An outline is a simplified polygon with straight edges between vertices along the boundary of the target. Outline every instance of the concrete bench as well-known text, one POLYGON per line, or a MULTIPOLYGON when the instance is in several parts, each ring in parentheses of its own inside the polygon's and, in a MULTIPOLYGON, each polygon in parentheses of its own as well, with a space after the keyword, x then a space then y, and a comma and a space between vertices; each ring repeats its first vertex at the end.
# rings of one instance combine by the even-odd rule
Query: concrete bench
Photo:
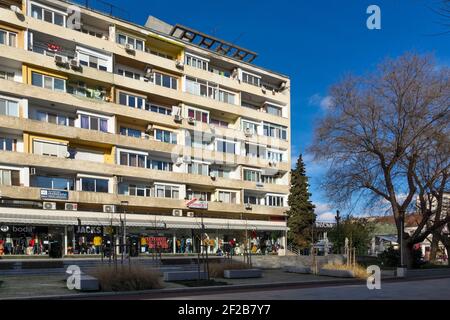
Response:
POLYGON ((311 268, 307 267, 302 267, 290 266, 286 266, 288 267, 284 267, 283 270, 288 273, 308 274, 312 273, 311 272, 311 268))
POLYGON ((171 281, 179 281, 194 280, 198 280, 200 276, 200 280, 204 280, 207 279, 207 273, 203 271, 197 272, 199 271, 172 271, 170 272, 164 272, 164 281, 170 282, 171 281))
POLYGON ((352 270, 340 270, 324 269, 320 269, 319 271, 319 275, 324 276, 336 277, 345 278, 354 278, 355 276, 352 270))
POLYGON ((258 269, 240 269, 236 270, 225 270, 224 273, 224 278, 230 279, 249 278, 261 278, 262 276, 262 270, 258 269))
POLYGON ((94 277, 85 274, 81 274, 80 277, 80 287, 79 289, 75 288, 75 289, 83 292, 88 291, 99 291, 100 287, 98 279, 94 277))

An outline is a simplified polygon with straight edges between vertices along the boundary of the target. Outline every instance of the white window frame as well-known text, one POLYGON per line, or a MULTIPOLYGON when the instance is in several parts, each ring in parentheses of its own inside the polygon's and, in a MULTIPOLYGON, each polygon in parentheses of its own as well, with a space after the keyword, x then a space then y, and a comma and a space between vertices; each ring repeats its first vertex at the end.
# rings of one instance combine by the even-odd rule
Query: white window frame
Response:
POLYGON ((139 95, 137 95, 123 91, 119 91, 118 93, 118 97, 119 99, 118 104, 122 105, 124 104, 120 104, 120 95, 123 94, 126 96, 126 100, 127 104, 125 105, 124 106, 137 109, 145 110, 147 103, 147 98, 139 95), (136 104, 134 107, 129 105, 130 97, 130 96, 135 98, 136 102, 136 104), (138 99, 142 99, 143 104, 140 109, 137 105, 138 101, 138 99))
POLYGON ((145 48, 146 40, 135 36, 133 36, 121 31, 117 31, 115 42, 120 45, 125 46, 126 46, 126 44, 129 44, 130 39, 133 40, 132 46, 133 44, 133 49, 136 50, 145 52, 145 48), (119 37, 123 35, 126 39, 125 44, 120 43, 119 41, 119 37), (137 40, 142 42, 142 49, 138 49, 136 45, 137 40))
POLYGON ((214 142, 216 152, 220 152, 228 154, 238 154, 238 148, 239 146, 237 141, 230 140, 221 138, 216 138, 214 142), (234 144, 234 151, 233 153, 226 151, 219 151, 218 149, 218 145, 219 141, 227 143, 234 144))
POLYGON ((209 66, 210 60, 191 53, 187 53, 186 51, 185 56, 185 61, 186 65, 188 65, 194 68, 207 71, 209 70, 209 66), (195 67, 193 64, 189 64, 188 59, 189 57, 191 61, 191 63, 194 59, 197 61, 195 67), (198 61, 199 61, 204 65, 202 66, 206 66, 206 68, 199 68, 198 65, 198 61))
POLYGON ((59 25, 54 23, 55 19, 55 15, 53 14, 57 13, 63 16, 63 23, 62 27, 66 27, 67 13, 61 10, 59 10, 55 8, 47 6, 38 2, 30 1, 28 11, 29 9, 29 16, 33 18, 32 11, 32 6, 34 5, 39 7, 42 9, 41 13, 42 19, 40 19, 36 17, 36 19, 46 22, 49 22, 45 20, 44 19, 44 14, 43 10, 47 10, 52 12, 52 21, 51 23, 59 26, 59 25))
MULTIPOLYGON (((42 84, 41 88, 47 89, 58 92, 67 92, 67 86, 66 79, 58 77, 46 75, 35 71, 32 71, 31 74, 31 78, 33 78, 33 74, 36 74, 42 77, 42 84), (64 84, 64 89, 62 90, 56 90, 55 87, 55 79, 62 80, 64 84), (53 79, 52 80, 52 88, 50 89, 45 87, 45 77, 53 79)), ((32 84, 32 85, 37 87, 37 86, 32 84)))
MULTIPOLYGON (((20 101, 21 100, 12 98, 5 96, 1 96, 0 94, 0 100, 4 100, 5 102, 5 109, 6 113, 3 115, 9 116, 19 117, 20 113, 20 101), (10 103, 15 103, 16 105, 16 110, 17 112, 13 114, 9 111, 11 110, 10 103)), ((0 114, 2 115, 4 114, 0 114)))
POLYGON ((5 34, 5 43, 2 44, 8 46, 13 47, 18 47, 18 33, 7 30, 0 27, 0 32, 4 32, 5 34), (15 41, 14 45, 11 45, 10 40, 10 35, 14 35, 15 37, 15 41))

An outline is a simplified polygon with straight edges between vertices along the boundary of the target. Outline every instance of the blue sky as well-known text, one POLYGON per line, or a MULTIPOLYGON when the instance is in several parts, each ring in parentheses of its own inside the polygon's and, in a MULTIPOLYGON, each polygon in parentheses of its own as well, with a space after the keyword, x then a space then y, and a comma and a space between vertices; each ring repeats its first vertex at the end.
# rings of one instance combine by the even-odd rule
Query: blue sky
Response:
POLYGON ((320 182, 324 167, 312 162, 305 149, 311 143, 314 124, 326 111, 327 91, 330 85, 337 81, 346 73, 351 72, 359 74, 369 72, 386 56, 395 57, 407 51, 413 50, 419 53, 434 53, 439 64, 450 65, 450 35, 436 35, 446 30, 439 22, 439 18, 429 7, 438 6, 439 0, 292 0, 252 0, 202 1, 154 0, 148 1, 126 0, 107 0, 128 11, 133 22, 144 24, 148 15, 153 15, 172 24, 179 23, 237 44, 259 53, 259 57, 255 60, 255 64, 289 75, 291 79, 292 140, 293 158, 294 163, 299 153, 303 153, 307 164, 307 172, 310 177, 311 189, 319 216, 324 220, 332 218, 334 209, 329 206, 320 186, 320 182), (381 8, 381 30, 370 30, 366 29, 367 7, 374 4, 381 8))

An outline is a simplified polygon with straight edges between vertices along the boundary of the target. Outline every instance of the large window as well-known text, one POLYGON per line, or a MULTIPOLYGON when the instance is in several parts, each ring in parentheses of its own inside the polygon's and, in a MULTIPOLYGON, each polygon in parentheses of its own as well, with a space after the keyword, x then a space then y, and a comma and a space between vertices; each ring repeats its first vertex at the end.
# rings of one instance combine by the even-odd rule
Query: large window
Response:
POLYGON ((195 119, 197 121, 205 123, 209 123, 209 113, 201 110, 189 108, 188 111, 188 117, 195 119))
POLYGON ((36 114, 36 120, 60 125, 69 126, 74 126, 74 118, 63 115, 45 111, 37 111, 36 114))
POLYGON ((186 80, 186 92, 196 95, 206 97, 220 101, 226 103, 235 104, 235 94, 224 90, 220 88, 217 84, 210 82, 198 79, 187 77, 186 80))
POLYGON ((144 109, 146 104, 146 99, 142 97, 120 92, 119 95, 119 103, 122 105, 128 106, 133 108, 144 109))
POLYGON ((223 191, 219 191, 218 196, 219 194, 219 201, 223 202, 224 203, 236 203, 236 193, 234 192, 223 191))
POLYGON ((208 63, 209 63, 207 59, 202 59, 196 56, 190 55, 191 54, 187 54, 185 55, 186 59, 185 60, 187 65, 192 66, 192 67, 204 70, 208 70, 208 63))
POLYGON ((267 150, 267 160, 274 162, 282 162, 284 161, 283 152, 276 151, 272 150, 267 150))
POLYGON ((14 80, 15 74, 14 72, 4 71, 5 70, 0 70, 0 79, 7 80, 14 80))
POLYGON ((81 116, 80 114, 80 127, 84 129, 94 130, 95 131, 108 132, 108 120, 104 118, 95 117, 95 116, 86 115, 82 114, 81 116))
POLYGON ((32 17, 37 19, 46 21, 47 22, 61 26, 65 26, 65 21, 66 17, 64 15, 53 10, 48 9, 32 3, 31 8, 31 13, 32 17))
POLYGON ((16 151, 16 140, 11 138, 0 137, 0 151, 16 151))
POLYGON ((273 176, 263 175, 261 178, 262 183, 267 184, 275 184, 277 183, 277 179, 273 176))
POLYGON ((174 132, 160 129, 156 129, 154 130, 155 140, 167 143, 173 144, 177 144, 177 134, 174 132))
POLYGON ((81 191, 93 192, 104 193, 108 193, 109 187, 109 180, 105 179, 92 178, 82 177, 80 180, 81 187, 81 191))
POLYGON ((246 143, 245 146, 245 150, 247 158, 248 157, 260 158, 264 159, 266 156, 266 147, 259 145, 246 143))
POLYGON ((276 138, 284 140, 287 140, 287 128, 283 126, 273 124, 269 123, 264 123, 263 128, 263 132, 265 136, 276 138))
POLYGON ((134 49, 141 51, 144 51, 144 41, 135 38, 124 34, 118 33, 116 38, 116 42, 120 44, 125 46, 127 44, 131 45, 134 49))
POLYGON ((261 172, 259 171, 254 170, 244 169, 244 180, 247 181, 256 182, 260 182, 261 180, 261 172))
POLYGON ((148 168, 153 169, 151 170, 168 171, 173 171, 173 163, 172 163, 168 161, 161 160, 149 159, 148 162, 148 168))
POLYGON ((16 47, 17 45, 17 33, 11 32, 6 30, 0 29, 0 44, 7 45, 7 46, 16 47))
POLYGON ((284 205, 284 199, 282 196, 268 195, 266 197, 266 206, 277 207, 283 207, 284 205))
POLYGON ((265 107, 266 112, 273 115, 281 117, 282 115, 282 107, 277 106, 270 104, 266 104, 265 107))
POLYGON ((33 150, 34 154, 36 154, 54 157, 64 157, 67 153, 67 145, 62 143, 53 142, 45 141, 38 141, 34 140, 33 143, 33 150))
POLYGON ((67 190, 67 191, 72 190, 74 190, 74 179, 68 178, 57 177, 47 176, 33 176, 31 181, 32 187, 36 187, 48 189, 67 190))
POLYGON ((120 151, 120 165, 122 165, 134 167, 146 168, 147 166, 147 155, 140 154, 120 151))
POLYGON ((244 72, 242 74, 242 81, 245 83, 260 87, 261 85, 261 78, 257 76, 244 72))
POLYGON ((78 54, 78 58, 81 65, 97 69, 103 71, 108 71, 109 61, 106 59, 90 54, 86 52, 79 51, 78 54))
POLYGON ((139 138, 143 137, 142 136, 142 132, 139 130, 131 128, 125 127, 120 127, 120 134, 122 135, 134 137, 139 138))
POLYGON ((209 192, 202 192, 198 191, 188 190, 187 192, 187 196, 188 200, 196 199, 202 201, 210 201, 211 199, 211 193, 209 192))
POLYGON ((258 133, 258 129, 259 125, 260 124, 246 120, 242 120, 242 126, 241 126, 243 131, 245 132, 249 131, 248 132, 252 134, 256 134, 258 133))
POLYGON ((165 107, 152 104, 147 104, 146 106, 146 110, 153 112, 162 114, 167 115, 171 115, 172 113, 172 111, 170 107, 165 107))
POLYGON ((216 147, 217 145, 216 151, 226 153, 236 154, 236 144, 237 143, 224 140, 221 140, 217 139, 216 142, 216 147))
POLYGON ((229 127, 229 123, 225 121, 217 119, 213 119, 213 117, 210 121, 210 125, 214 125, 215 126, 227 128, 229 127))
POLYGON ((171 76, 164 74, 156 72, 154 74, 154 83, 157 85, 172 89, 177 90, 177 81, 178 81, 176 77, 171 76))
POLYGON ((166 198, 179 199, 180 197, 179 192, 179 187, 177 186, 155 184, 155 196, 159 198, 166 198))
POLYGON ((226 178, 226 179, 230 178, 232 170, 227 168, 211 168, 211 172, 214 176, 222 178, 226 178))
POLYGON ((244 194, 244 203, 247 204, 260 205, 261 201, 259 197, 255 195, 248 194, 244 194))
POLYGON ((4 115, 18 117, 19 115, 19 106, 17 101, 14 101, 3 98, 0 98, 0 115, 4 115))
POLYGON ((18 170, 0 169, 0 185, 11 186, 19 186, 20 184, 20 173, 18 170))
POLYGON ((209 175, 209 165, 207 164, 197 162, 193 162, 189 164, 188 163, 187 172, 191 174, 202 175, 206 176, 209 175))
POLYGON ((117 72, 119 75, 127 77, 133 79, 140 80, 141 78, 141 74, 132 71, 121 69, 123 68, 118 68, 117 72))
POLYGON ((151 188, 149 185, 141 184, 130 184, 126 185, 122 185, 118 188, 122 191, 119 193, 131 196, 148 197, 152 196, 151 195, 151 188))
POLYGON ((65 92, 66 90, 66 81, 63 79, 55 77, 44 75, 36 72, 32 72, 32 85, 45 88, 48 89, 65 92))

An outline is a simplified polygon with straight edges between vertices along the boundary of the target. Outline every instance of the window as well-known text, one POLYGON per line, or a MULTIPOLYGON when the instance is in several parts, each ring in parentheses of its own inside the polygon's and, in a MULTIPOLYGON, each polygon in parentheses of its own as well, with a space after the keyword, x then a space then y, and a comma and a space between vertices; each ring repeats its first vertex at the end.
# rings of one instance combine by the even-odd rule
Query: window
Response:
POLYGON ((173 56, 172 56, 169 54, 168 54, 161 52, 153 50, 150 50, 149 52, 154 55, 158 55, 157 56, 165 58, 170 60, 174 60, 173 56))
POLYGON ((226 153, 236 154, 236 143, 223 140, 216 140, 216 151, 226 153))
POLYGON ((151 170, 168 171, 173 171, 173 165, 171 162, 162 160, 149 159, 148 162, 148 168, 153 169, 151 170))
POLYGON ((146 110, 153 112, 162 114, 167 115, 171 115, 172 113, 172 111, 170 107, 166 107, 158 106, 153 104, 149 104, 147 105, 146 106, 146 110))
POLYGON ((224 203, 236 203, 236 194, 235 192, 219 191, 219 201, 223 202, 224 203))
POLYGON ((44 111, 37 111, 36 114, 36 120, 55 124, 67 126, 74 126, 74 119, 70 117, 63 115, 51 113, 44 111))
POLYGON ((31 13, 32 17, 41 20, 43 20, 47 22, 61 26, 65 26, 65 21, 66 17, 62 14, 46 8, 44 8, 35 4, 31 4, 31 13))
POLYGON ((65 92, 66 90, 66 81, 63 79, 58 78, 41 74, 34 72, 32 72, 32 85, 45 88, 48 89, 65 92))
POLYGON ((266 198, 266 206, 277 207, 283 207, 284 205, 284 198, 281 196, 267 195, 266 198))
POLYGON ((284 153, 271 150, 267 150, 267 160, 274 162, 283 162, 283 154, 284 153))
POLYGON ((151 195, 151 187, 147 185, 135 184, 131 184, 127 186, 127 189, 125 193, 126 194, 130 196, 150 197, 151 195))
POLYGON ((191 67, 198 68, 204 70, 208 70, 208 60, 204 59, 188 54, 186 54, 186 65, 193 66, 191 67))
POLYGON ((261 85, 261 78, 257 76, 244 72, 242 74, 242 81, 245 83, 260 87, 261 85))
POLYGON ((84 129, 86 129, 104 132, 108 132, 108 120, 106 119, 88 115, 81 115, 80 118, 80 127, 84 129))
POLYGON ((211 193, 209 192, 203 192, 188 190, 187 192, 187 196, 188 200, 196 199, 202 201, 211 201, 211 193))
POLYGON ((209 165, 207 164, 197 162, 193 162, 189 164, 188 163, 187 169, 188 173, 193 174, 207 176, 209 175, 209 165))
POLYGON ((16 170, 0 169, 0 185, 13 186, 20 186, 20 171, 16 170))
POLYGON ((83 177, 79 180, 81 180, 81 191, 93 192, 104 193, 108 193, 109 187, 109 180, 105 179, 89 178, 83 177))
POLYGON ((229 92, 224 90, 220 89, 218 85, 214 83, 198 79, 187 77, 186 80, 186 92, 196 95, 206 97, 220 101, 226 103, 235 104, 235 94, 229 92))
POLYGON ((116 42, 122 45, 130 44, 135 50, 144 51, 144 41, 142 40, 137 39, 124 34, 118 33, 116 38, 116 42))
POLYGON ((45 188, 47 189, 68 190, 66 191, 74 190, 74 180, 70 178, 53 177, 49 176, 33 176, 31 182, 33 187, 45 188))
POLYGON ((0 70, 0 79, 7 80, 14 80, 15 74, 14 72, 11 72, 0 70))
POLYGON ((242 129, 244 132, 248 130, 251 134, 257 134, 258 132, 258 130, 259 124, 245 120, 242 120, 242 129))
POLYGON ((272 137, 284 140, 287 140, 287 128, 283 126, 273 124, 269 123, 264 123, 263 128, 263 133, 265 136, 272 137))
POLYGON ((119 94, 119 102, 120 104, 134 108, 143 109, 145 108, 145 98, 121 92, 119 94))
POLYGON ((33 150, 34 154, 36 154, 55 157, 65 157, 68 151, 67 149, 67 145, 61 143, 45 141, 38 141, 34 140, 33 143, 33 150))
POLYGON ((244 194, 244 203, 247 204, 260 205, 260 198, 254 195, 252 195, 244 194))
POLYGON ((266 112, 273 115, 281 117, 282 115, 282 107, 277 106, 269 104, 266 104, 265 107, 266 112))
POLYGON ((167 143, 173 144, 177 144, 177 134, 173 132, 165 130, 160 129, 156 129, 154 130, 155 140, 167 143))
POLYGON ((154 74, 154 83, 157 85, 172 89, 177 90, 177 78, 164 74, 156 72, 154 74))
POLYGON ((146 168, 147 166, 147 155, 132 153, 120 151, 120 165, 122 165, 134 167, 146 168))
POLYGON ((249 157, 261 158, 264 159, 266 155, 266 147, 258 145, 245 143, 245 148, 246 156, 249 157))
POLYGON ((220 127, 228 128, 229 124, 228 122, 216 119, 211 119, 210 124, 213 125, 220 127))
POLYGON ((267 184, 276 184, 277 179, 273 176, 266 176, 264 175, 261 177, 262 183, 267 184))
POLYGON ((7 45, 7 46, 16 47, 17 45, 17 33, 11 32, 6 30, 0 29, 0 44, 7 45))
POLYGON ((223 168, 213 168, 215 169, 211 169, 211 173, 212 173, 217 177, 229 179, 231 174, 231 169, 223 168))
POLYGON ((163 185, 155 184, 155 196, 159 198, 166 198, 179 199, 179 187, 177 186, 163 185))
POLYGON ((247 181, 256 182, 260 182, 261 180, 261 172, 253 170, 244 169, 244 180, 247 181))
POLYGON ((140 130, 129 128, 124 127, 120 127, 120 134, 123 135, 139 138, 143 137, 142 136, 142 132, 140 130))
POLYGON ((134 72, 126 70, 119 68, 117 72, 119 75, 127 77, 133 79, 140 80, 141 78, 141 74, 134 72))
POLYGON ((16 151, 16 143, 17 143, 16 139, 1 137, 0 138, 0 150, 3 151, 16 151))
POLYGON ((209 113, 197 109, 193 109, 189 108, 188 111, 188 117, 191 118, 195 119, 197 121, 205 123, 209 123, 209 113))
POLYGON ((97 69, 103 71, 108 71, 108 67, 109 63, 108 60, 102 58, 94 55, 79 51, 78 52, 78 58, 81 65, 97 69))
POLYGON ((4 115, 18 117, 19 115, 19 106, 17 101, 8 100, 4 98, 0 98, 0 115, 4 115))

